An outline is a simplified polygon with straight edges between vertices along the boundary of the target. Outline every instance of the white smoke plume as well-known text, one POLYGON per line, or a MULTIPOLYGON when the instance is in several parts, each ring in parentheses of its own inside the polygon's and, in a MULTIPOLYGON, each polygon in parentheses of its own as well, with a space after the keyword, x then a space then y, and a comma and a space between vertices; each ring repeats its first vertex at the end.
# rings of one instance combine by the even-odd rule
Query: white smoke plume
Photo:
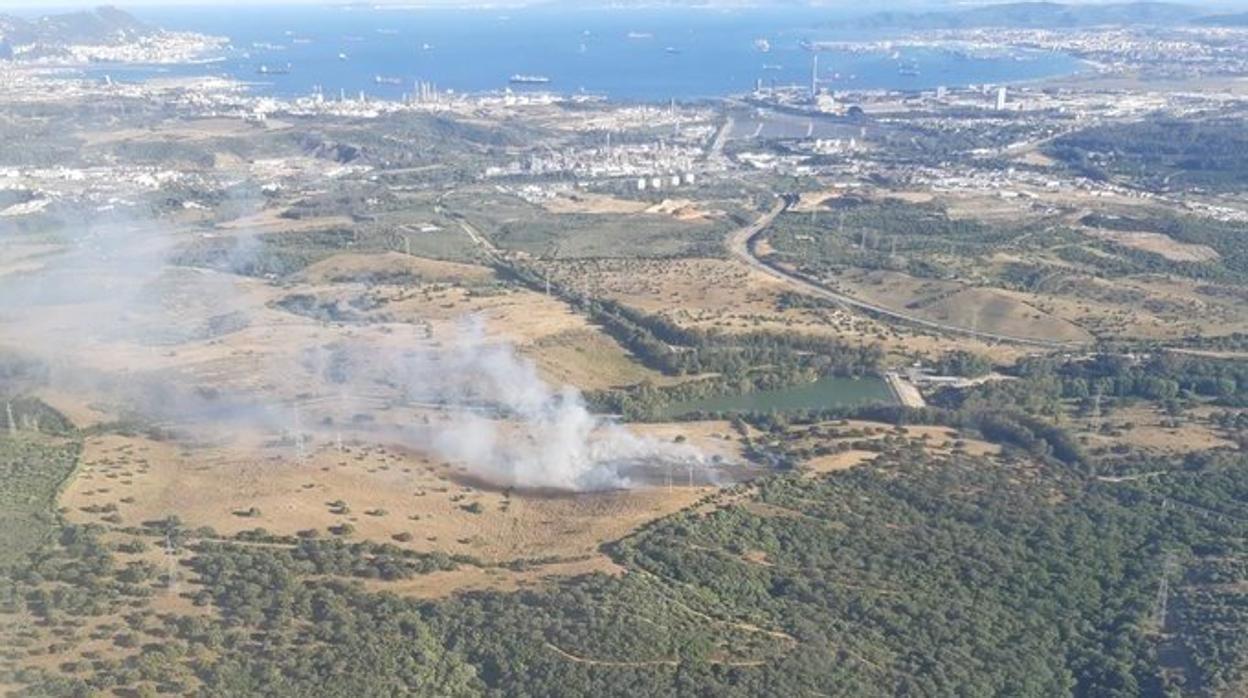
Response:
MULTIPOLYGON (((39 270, 0 277, 0 347, 47 361, 59 390, 107 396, 135 414, 181 426, 244 424, 276 432, 292 430, 291 403, 302 400, 291 388, 290 345, 319 356, 311 381, 298 392, 306 397, 330 398, 335 432, 348 420, 349 396, 377 395, 381 385, 395 404, 426 408, 437 417, 403 424, 385 434, 411 448, 435 454, 466 469, 470 474, 498 485, 580 491, 629 487, 640 468, 698 467, 702 480, 710 477, 696 448, 639 437, 628 429, 591 413, 579 392, 570 387, 553 388, 542 380, 534 363, 518 354, 512 344, 488 339, 481 319, 468 317, 449 343, 414 342, 401 350, 371 345, 367 339, 346 340, 330 380, 324 345, 309 333, 277 334, 283 353, 261 358, 238 358, 229 383, 208 382, 172 354, 194 353, 212 341, 197 334, 224 310, 246 316, 246 331, 268 330, 255 324, 276 314, 239 289, 263 283, 213 271, 174 267, 168 262, 185 237, 173 237, 158 225, 138 224, 88 230, 39 270), (272 386, 286 386, 284 395, 272 386)), ((299 428, 311 431, 329 428, 310 414, 301 419, 299 428)), ((245 235, 231 254, 254 254, 258 247, 245 235)), ((317 322, 291 316, 289 322, 318 327, 317 322)))
POLYGON ((484 326, 478 317, 466 320, 459 336, 448 350, 415 359, 419 369, 411 374, 416 392, 431 396, 443 404, 458 407, 453 417, 434 427, 428 444, 449 461, 471 464, 481 476, 500 484, 529 487, 580 490, 592 490, 629 486, 628 468, 639 463, 702 463, 696 449, 640 437, 589 412, 580 393, 569 385, 554 390, 541 379, 533 362, 518 355, 511 345, 485 341, 484 326), (498 419, 473 411, 477 406, 500 414, 498 419))

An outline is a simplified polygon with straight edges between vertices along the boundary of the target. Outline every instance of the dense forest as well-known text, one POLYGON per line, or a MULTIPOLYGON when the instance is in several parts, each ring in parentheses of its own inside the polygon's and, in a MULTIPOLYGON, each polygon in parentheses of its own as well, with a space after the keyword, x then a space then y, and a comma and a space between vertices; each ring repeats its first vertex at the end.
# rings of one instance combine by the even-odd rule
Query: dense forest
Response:
MULTIPOLYGON (((433 602, 403 598, 361 586, 480 563, 472 559, 409 554, 392 545, 271 536, 258 529, 230 539, 168 519, 125 531, 64 524, 52 510, 52 498, 74 464, 74 436, 0 436, 8 500, 32 503, 0 562, 4 654, 0 656, 0 681, 29 696, 194 694, 208 696, 273 695, 846 695, 1164 696, 1224 691, 1242 680, 1246 622, 1248 462, 1241 451, 1222 450, 1183 460, 1139 457, 1136 469, 1148 477, 1108 477, 1052 449, 1029 449, 981 416, 1047 380, 1060 397, 1081 380, 1124 395, 1151 395, 1140 379, 1173 380, 1179 396, 1234 397, 1241 391, 1242 366, 1160 354, 1135 360, 1034 361, 1018 367, 1018 378, 919 414, 891 408, 896 422, 943 418, 959 438, 978 436, 1005 446, 999 454, 972 455, 957 441, 940 449, 899 429, 879 428, 871 438, 826 416, 744 416, 749 449, 785 465, 771 475, 724 489, 605 548, 625 574, 578 576, 520 592, 472 592, 433 602), (819 474, 802 465, 814 456, 847 448, 870 450, 875 461, 849 471, 819 474), (115 649, 57 665, 31 661, 86 637, 115 649), (177 549, 177 572, 119 556, 162 545, 177 549), (156 611, 152 600, 173 594, 190 602, 196 613, 156 611)), ((1013 406, 1016 418, 1045 434, 1044 408, 1038 403, 1013 406)))
POLYGON ((967 390, 951 390, 936 394, 933 404, 963 410, 994 411, 1019 411, 1036 416, 1057 416, 1066 403, 1074 402, 1085 407, 1094 399, 1103 411, 1133 401, 1146 401, 1168 407, 1214 405, 1222 407, 1242 407, 1248 404, 1248 361, 1214 358, 1166 351, 1149 354, 1098 353, 1072 360, 1056 360, 1042 356, 1025 360, 1008 370, 1018 380, 984 384, 967 390))
POLYGON ((1239 121, 1230 119, 1186 120, 1167 118, 1151 118, 1134 123, 1097 126, 1060 137, 1046 147, 1046 153, 1062 161, 1081 174, 1092 179, 1120 178, 1143 188, 1166 191, 1191 189, 1238 190, 1244 181, 1248 140, 1239 121))
POLYGON ((791 262, 806 272, 818 276, 851 268, 898 271, 922 278, 946 279, 958 276, 957 269, 942 263, 941 254, 950 258, 986 255, 999 248, 1026 237, 1029 230, 1026 226, 990 226, 974 220, 951 218, 943 208, 935 205, 909 203, 894 199, 872 200, 843 197, 813 213, 789 213, 777 219, 769 238, 779 260, 791 262))

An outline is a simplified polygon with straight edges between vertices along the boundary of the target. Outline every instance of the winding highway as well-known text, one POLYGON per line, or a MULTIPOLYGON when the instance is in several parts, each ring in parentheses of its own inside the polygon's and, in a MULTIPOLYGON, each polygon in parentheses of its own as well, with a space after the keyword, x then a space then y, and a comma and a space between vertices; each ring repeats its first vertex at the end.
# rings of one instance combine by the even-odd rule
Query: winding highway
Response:
POLYGON ((799 292, 896 321, 940 332, 972 337, 988 341, 1030 346, 1052 350, 1071 350, 1087 347, 1083 344, 1053 341, 1027 337, 1021 337, 980 331, 940 322, 905 313, 830 290, 826 287, 769 263, 757 255, 757 243, 777 217, 797 203, 797 195, 785 193, 773 207, 752 224, 732 232, 727 241, 727 247, 732 255, 751 267, 780 280, 799 292))
MULTIPOLYGON (((1055 341, 985 332, 936 321, 905 313, 831 290, 806 278, 769 263, 757 255, 757 243, 778 217, 798 202, 798 196, 794 194, 783 194, 774 206, 752 223, 731 233, 726 242, 729 252, 748 266, 784 282, 796 291, 891 320, 944 333, 967 336, 987 341, 1029 346, 1051 350, 1072 350, 1087 348, 1085 344, 1055 341)), ((497 262, 503 253, 458 213, 442 210, 458 222, 461 228, 490 261, 497 262)))

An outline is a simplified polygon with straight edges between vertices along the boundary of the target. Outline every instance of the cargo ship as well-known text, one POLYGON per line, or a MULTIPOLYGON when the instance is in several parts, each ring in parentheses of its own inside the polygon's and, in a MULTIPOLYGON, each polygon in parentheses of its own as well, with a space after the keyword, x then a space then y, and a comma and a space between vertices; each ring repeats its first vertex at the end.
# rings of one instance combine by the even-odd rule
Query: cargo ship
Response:
POLYGON ((550 78, 545 76, 536 75, 514 74, 509 78, 509 82, 513 84, 546 84, 551 82, 550 78))
POLYGON ((261 75, 286 75, 290 73, 290 65, 288 64, 283 67, 275 67, 262 64, 257 68, 256 72, 261 75))
POLYGON ((402 85, 404 81, 402 78, 394 77, 389 77, 375 74, 374 79, 375 84, 398 85, 402 85))

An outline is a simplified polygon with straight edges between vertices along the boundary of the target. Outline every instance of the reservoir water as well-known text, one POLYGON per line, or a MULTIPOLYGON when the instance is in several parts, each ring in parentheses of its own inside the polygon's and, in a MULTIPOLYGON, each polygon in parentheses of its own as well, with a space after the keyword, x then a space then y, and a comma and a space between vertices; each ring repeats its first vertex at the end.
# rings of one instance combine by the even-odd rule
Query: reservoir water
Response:
MULTIPOLYGON (((801 46, 802 41, 882 38, 836 29, 846 10, 800 7, 719 9, 697 8, 637 8, 499 7, 490 9, 376 8, 358 5, 336 7, 294 6, 230 7, 229 11, 193 7, 137 8, 139 18, 163 27, 229 37, 232 46, 210 63, 167 66, 93 65, 86 73, 121 80, 139 80, 156 76, 220 75, 250 82, 257 93, 288 97, 310 94, 318 85, 327 96, 365 94, 392 99, 412 91, 415 80, 430 81, 442 89, 472 92, 504 89, 547 89, 565 94, 585 92, 620 100, 667 101, 719 96, 749 91, 759 79, 765 84, 810 84, 811 53, 801 46), (510 76, 519 74, 550 78, 544 85, 509 85, 510 76)), ((1015 82, 1076 72, 1082 64, 1070 56, 1045 52, 1004 51, 984 52, 898 47, 873 52, 821 51, 819 76, 832 89, 928 89, 938 86, 1015 82)))
POLYGON ((712 412, 788 412, 873 404, 896 404, 896 399, 884 381, 878 377, 850 378, 824 377, 813 382, 801 384, 782 389, 759 391, 747 394, 713 397, 674 403, 662 411, 662 417, 675 417, 699 411, 712 412))

